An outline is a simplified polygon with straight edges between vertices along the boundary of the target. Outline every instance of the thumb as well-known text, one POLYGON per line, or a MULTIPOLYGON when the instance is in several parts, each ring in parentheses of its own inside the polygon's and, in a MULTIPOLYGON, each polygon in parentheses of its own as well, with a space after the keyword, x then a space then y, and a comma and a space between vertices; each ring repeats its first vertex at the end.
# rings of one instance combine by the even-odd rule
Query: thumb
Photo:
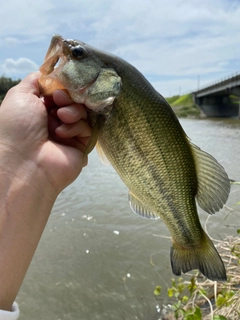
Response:
POLYGON ((41 74, 39 71, 30 74, 26 77, 16 86, 19 93, 31 93, 39 97, 40 95, 40 90, 38 80, 41 74))

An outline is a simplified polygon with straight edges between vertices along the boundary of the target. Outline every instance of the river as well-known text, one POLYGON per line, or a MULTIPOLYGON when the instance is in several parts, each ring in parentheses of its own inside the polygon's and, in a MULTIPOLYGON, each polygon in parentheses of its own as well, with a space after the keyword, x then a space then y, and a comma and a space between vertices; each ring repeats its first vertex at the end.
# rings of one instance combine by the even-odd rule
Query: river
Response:
MULTIPOLYGON (((78 320, 115 320, 134 319, 149 320, 160 319, 158 306, 168 301, 166 291, 172 277, 169 255, 170 244, 169 233, 163 222, 159 221, 151 221, 141 218, 130 210, 127 197, 128 191, 111 166, 103 166, 94 150, 89 157, 89 164, 75 182, 61 193, 56 202, 49 220, 26 277, 17 298, 21 311, 20 320, 78 320), (157 285, 162 286, 162 292, 157 301, 153 293, 157 285)), ((192 141, 204 150, 212 154, 225 168, 231 179, 240 181, 240 121, 236 119, 180 119, 181 124, 192 141)), ((207 226, 209 234, 217 239, 222 239, 227 233, 235 235, 239 225, 239 219, 238 206, 234 206, 240 199, 240 186, 233 186, 226 207, 210 218, 207 226), (230 213, 229 207, 235 209, 230 213)), ((207 219, 207 214, 199 210, 202 223, 207 219)))

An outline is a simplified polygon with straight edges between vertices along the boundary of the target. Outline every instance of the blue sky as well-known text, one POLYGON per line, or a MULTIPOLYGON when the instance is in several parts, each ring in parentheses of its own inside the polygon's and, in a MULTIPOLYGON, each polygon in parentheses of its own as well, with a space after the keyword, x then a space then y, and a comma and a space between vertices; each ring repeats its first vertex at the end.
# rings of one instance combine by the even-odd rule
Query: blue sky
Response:
POLYGON ((98 48, 120 56, 137 67, 161 94, 165 96, 187 93, 196 90, 199 82, 200 87, 240 70, 240 1, 228 0, 132 0, 71 0, 67 1, 45 0, 38 1, 26 0, 9 0, 1 2, 0 19, 1 23, 0 32, 0 75, 15 78, 22 78, 29 73, 38 69, 42 63, 53 34, 59 34, 66 38, 72 38, 81 40, 98 48))

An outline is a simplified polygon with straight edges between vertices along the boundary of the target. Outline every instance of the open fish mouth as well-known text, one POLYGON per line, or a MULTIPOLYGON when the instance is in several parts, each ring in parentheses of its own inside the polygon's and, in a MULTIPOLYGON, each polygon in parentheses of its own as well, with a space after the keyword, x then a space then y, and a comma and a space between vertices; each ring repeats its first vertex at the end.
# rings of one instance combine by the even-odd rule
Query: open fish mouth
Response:
MULTIPOLYGON (((43 65, 39 69, 42 74, 42 78, 46 78, 47 80, 45 83, 46 86, 50 86, 54 81, 61 83, 61 79, 59 79, 59 75, 61 71, 68 62, 74 57, 80 56, 82 49, 75 40, 69 39, 65 40, 60 36, 54 36, 50 44, 49 48, 45 57, 43 65)), ((95 82, 97 78, 97 75, 87 84, 81 87, 75 88, 73 86, 69 86, 69 82, 67 83, 63 83, 64 89, 70 89, 74 91, 78 91, 82 94, 85 90, 95 82)))
POLYGON ((56 35, 52 39, 43 64, 40 68, 42 75, 39 80, 41 91, 43 95, 51 95, 54 90, 61 89, 66 89, 71 97, 75 102, 85 104, 88 108, 98 112, 102 111, 107 106, 111 105, 116 97, 119 95, 121 88, 121 78, 117 75, 116 71, 106 66, 98 61, 93 61, 91 58, 91 52, 88 51, 82 42, 70 39, 64 39, 60 36, 56 35))

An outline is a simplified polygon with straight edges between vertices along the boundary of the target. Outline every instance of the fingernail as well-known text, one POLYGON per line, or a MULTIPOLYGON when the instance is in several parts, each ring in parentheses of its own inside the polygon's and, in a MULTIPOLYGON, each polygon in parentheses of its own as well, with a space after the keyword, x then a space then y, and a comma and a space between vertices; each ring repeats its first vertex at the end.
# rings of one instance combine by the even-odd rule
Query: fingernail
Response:
POLYGON ((55 91, 58 92, 65 97, 70 98, 70 97, 67 91, 65 90, 59 89, 55 91))
POLYGON ((68 130, 68 126, 67 126, 64 124, 61 125, 55 129, 57 130, 60 131, 58 130, 63 131, 67 131, 68 130))

